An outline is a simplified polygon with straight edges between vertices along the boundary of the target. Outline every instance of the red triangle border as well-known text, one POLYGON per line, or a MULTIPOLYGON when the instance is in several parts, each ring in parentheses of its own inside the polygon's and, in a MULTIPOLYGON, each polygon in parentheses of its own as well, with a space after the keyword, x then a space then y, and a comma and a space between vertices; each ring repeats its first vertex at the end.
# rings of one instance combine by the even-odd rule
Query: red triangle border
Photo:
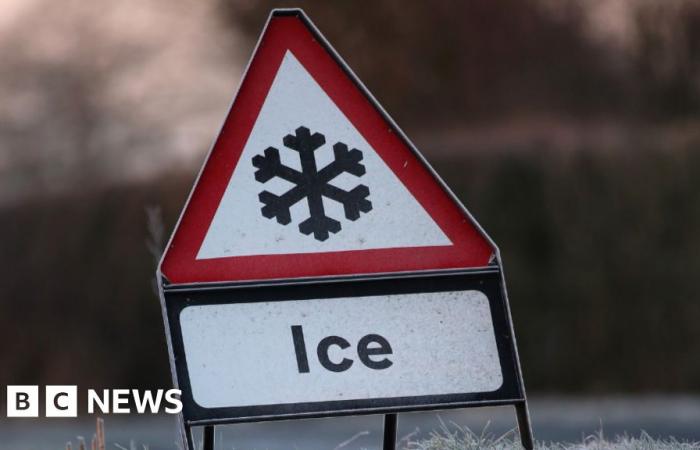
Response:
POLYGON ((364 90, 335 58, 335 54, 325 46, 325 42, 303 18, 295 15, 273 15, 261 39, 220 133, 211 151, 162 260, 160 270, 170 283, 181 284, 208 282, 227 282, 384 273, 483 267, 488 265, 494 249, 478 227, 446 190, 382 113, 364 90), (288 50, 293 54, 375 150, 452 242, 453 246, 394 248, 319 253, 243 256, 196 260, 198 252, 284 56, 288 50))

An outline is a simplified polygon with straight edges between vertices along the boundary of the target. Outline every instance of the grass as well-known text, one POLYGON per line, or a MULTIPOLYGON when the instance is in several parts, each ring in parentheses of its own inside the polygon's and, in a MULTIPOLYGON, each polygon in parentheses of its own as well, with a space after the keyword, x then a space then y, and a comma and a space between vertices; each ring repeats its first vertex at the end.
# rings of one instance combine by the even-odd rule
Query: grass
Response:
MULTIPOLYGON (((447 425, 443 421, 439 430, 433 431, 427 439, 413 441, 404 437, 401 448, 406 450, 506 450, 522 448, 517 431, 513 430, 501 436, 495 436, 487 432, 487 427, 479 434, 456 424, 447 425)), ((653 438, 644 431, 637 437, 632 437, 627 435, 617 436, 610 440, 606 438, 601 430, 596 434, 588 436, 578 443, 567 443, 537 442, 535 446, 537 450, 676 450, 700 450, 700 442, 691 442, 681 441, 671 438, 661 440, 653 438)))
MULTIPOLYGON (((517 430, 512 430, 500 436, 488 432, 488 424, 479 434, 455 423, 447 424, 442 421, 439 429, 432 432, 426 439, 414 440, 418 430, 401 438, 398 444, 398 450, 501 450, 522 449, 517 430)), ((624 435, 615 437, 611 440, 605 437, 602 429, 597 434, 591 435, 576 443, 536 442, 535 450, 700 450, 700 442, 679 441, 672 437, 665 439, 655 439, 643 431, 638 437, 624 435)), ((104 435, 104 420, 97 418, 96 432, 91 442, 90 450, 149 450, 146 445, 138 446, 132 441, 129 448, 116 444, 107 447, 104 435)), ((368 435, 368 431, 363 431, 336 446, 335 450, 348 450, 355 448, 351 444, 360 437, 368 435)), ((77 450, 88 450, 83 438, 79 436, 77 450)), ((71 442, 66 444, 66 450, 74 450, 71 442)), ((201 449, 201 442, 196 444, 197 450, 201 449)), ((181 450, 180 446, 172 448, 181 450)))
MULTIPOLYGON (((147 445, 138 446, 132 441, 130 443, 128 448, 117 443, 113 443, 113 446, 108 446, 105 436, 105 431, 104 420, 101 418, 96 418, 96 428, 89 447, 87 446, 85 438, 82 436, 77 436, 77 446, 75 450, 107 450, 111 449, 118 450, 149 450, 147 445)), ((74 450, 73 443, 74 442, 70 441, 65 444, 65 450, 74 450)))

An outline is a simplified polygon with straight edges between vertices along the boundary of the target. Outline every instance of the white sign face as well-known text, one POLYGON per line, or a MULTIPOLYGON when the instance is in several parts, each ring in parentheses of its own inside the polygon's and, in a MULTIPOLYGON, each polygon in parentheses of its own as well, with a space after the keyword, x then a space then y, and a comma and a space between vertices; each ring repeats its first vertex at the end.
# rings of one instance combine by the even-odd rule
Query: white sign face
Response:
POLYGON ((194 401, 205 408, 246 406, 486 392, 496 391, 503 384, 503 378, 488 299, 481 291, 465 291, 403 294, 340 298, 187 306, 180 312, 180 322, 189 378, 194 401))
POLYGON ((409 247, 448 246, 452 243, 404 185, 291 52, 287 51, 209 228, 197 255, 198 260, 237 256, 312 253, 409 247), (312 200, 295 194, 293 180, 309 176, 307 168, 300 160, 301 153, 284 143, 285 136, 294 136, 301 125, 312 134, 322 135, 325 142, 312 152, 313 166, 321 172, 337 168, 335 176, 328 176, 324 196, 317 207, 343 230, 336 236, 337 229, 322 236, 300 232, 298 225, 311 216, 312 200), (367 201, 353 220, 348 220, 343 199, 360 186, 367 191, 362 201, 367 201), (273 218, 262 215, 260 194, 263 190, 269 198, 270 206, 289 210, 291 224, 282 225, 273 218), (345 158, 335 154, 334 145, 341 143, 361 158, 352 169, 345 158), (270 170, 269 178, 259 179, 261 172, 270 170), (267 152, 271 146, 278 156, 274 157, 267 152), (288 175, 295 170, 299 176, 288 175))

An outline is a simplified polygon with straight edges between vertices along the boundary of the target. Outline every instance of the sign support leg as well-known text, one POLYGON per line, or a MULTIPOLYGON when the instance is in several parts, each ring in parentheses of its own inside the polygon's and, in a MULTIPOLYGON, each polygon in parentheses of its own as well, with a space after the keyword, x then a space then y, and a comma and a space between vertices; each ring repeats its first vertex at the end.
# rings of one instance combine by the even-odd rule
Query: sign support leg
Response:
POLYGON ((203 434, 203 450, 214 450, 215 444, 215 425, 208 425, 204 427, 203 434))
POLYGON ((534 447, 534 441, 529 413, 526 400, 515 404, 519 431, 523 447, 527 450, 532 450, 534 447))
POLYGON ((194 442, 193 441, 192 430, 190 426, 188 425, 184 425, 184 435, 185 443, 186 447, 185 450, 195 450, 194 442))
POLYGON ((396 446, 397 428, 397 420, 398 422, 397 414, 385 414, 384 419, 384 427, 383 446, 383 450, 395 450, 396 446))

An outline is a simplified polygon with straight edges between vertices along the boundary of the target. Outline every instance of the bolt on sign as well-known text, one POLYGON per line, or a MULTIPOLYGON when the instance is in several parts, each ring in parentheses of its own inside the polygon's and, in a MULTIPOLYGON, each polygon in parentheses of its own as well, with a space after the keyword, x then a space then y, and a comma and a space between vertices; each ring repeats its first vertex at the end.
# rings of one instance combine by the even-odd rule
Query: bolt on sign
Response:
POLYGON ((532 449, 531 427, 498 249, 302 11, 285 9, 272 11, 229 112, 197 180, 165 252, 157 273, 174 382, 182 392, 183 408, 181 422, 186 448, 193 449, 192 428, 203 427, 206 447, 213 446, 213 425, 268 420, 383 413, 385 420, 384 448, 395 446, 397 412, 495 405, 514 405, 524 446, 532 449))

